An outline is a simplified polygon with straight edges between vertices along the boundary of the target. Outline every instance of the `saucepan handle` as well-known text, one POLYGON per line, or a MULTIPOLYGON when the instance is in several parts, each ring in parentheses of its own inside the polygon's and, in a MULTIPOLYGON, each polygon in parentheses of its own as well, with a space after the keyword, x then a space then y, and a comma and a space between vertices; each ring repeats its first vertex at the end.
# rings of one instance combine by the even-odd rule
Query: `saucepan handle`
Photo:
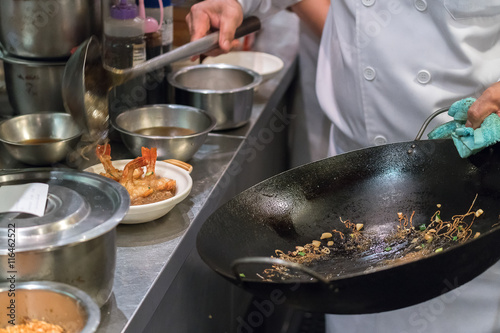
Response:
POLYGON ((265 257, 245 257, 234 260, 231 266, 233 272, 238 282, 240 283, 242 282, 240 273, 237 268, 242 265, 255 264, 280 265, 288 268, 292 268, 308 275, 326 285, 330 283, 328 280, 316 272, 302 265, 284 260, 275 258, 265 257))
POLYGON ((424 122, 417 135, 415 139, 415 141, 419 141, 423 135, 430 122, 437 116, 442 113, 446 112, 449 110, 449 106, 447 106, 439 109, 430 115, 424 122))

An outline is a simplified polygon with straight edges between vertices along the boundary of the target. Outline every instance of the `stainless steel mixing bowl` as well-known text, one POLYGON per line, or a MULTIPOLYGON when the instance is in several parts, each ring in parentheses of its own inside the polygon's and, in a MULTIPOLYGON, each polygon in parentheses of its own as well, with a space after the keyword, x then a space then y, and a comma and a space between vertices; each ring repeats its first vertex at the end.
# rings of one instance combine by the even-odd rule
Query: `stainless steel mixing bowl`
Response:
POLYGON ((7 0, 0 0, 0 42, 9 54, 20 57, 44 59, 69 58, 72 49, 96 32, 93 23, 100 19, 101 0, 7 0))
POLYGON ((81 131, 69 114, 63 113, 38 113, 13 117, 0 123, 0 140, 10 154, 19 161, 32 165, 50 165, 64 160, 68 154, 77 144, 81 135, 81 131))
POLYGON ((206 112, 200 109, 188 106, 169 104, 155 105, 142 107, 127 111, 118 115, 114 121, 112 121, 112 126, 119 132, 123 142, 134 156, 141 156, 141 147, 145 147, 149 148, 156 147, 158 152, 158 159, 177 159, 183 161, 189 160, 198 150, 204 142, 208 134, 216 126, 216 120, 206 112), (177 134, 172 132, 177 129, 177 134))
POLYGON ((258 86, 262 80, 261 75, 249 69, 237 66, 222 64, 203 64, 183 68, 168 76, 169 83, 175 88, 175 103, 185 105, 196 107, 206 111, 215 117, 217 121, 216 130, 230 129, 242 126, 248 122, 252 112, 254 88, 258 86))
POLYGON ((13 322, 17 325, 22 324, 25 318, 42 321, 52 324, 61 326, 68 333, 91 333, 96 331, 100 321, 100 312, 99 308, 89 295, 79 289, 66 284, 46 281, 18 282, 14 280, 0 284, 0 306, 4 315, 0 316, 0 328, 10 327, 9 321, 13 322))

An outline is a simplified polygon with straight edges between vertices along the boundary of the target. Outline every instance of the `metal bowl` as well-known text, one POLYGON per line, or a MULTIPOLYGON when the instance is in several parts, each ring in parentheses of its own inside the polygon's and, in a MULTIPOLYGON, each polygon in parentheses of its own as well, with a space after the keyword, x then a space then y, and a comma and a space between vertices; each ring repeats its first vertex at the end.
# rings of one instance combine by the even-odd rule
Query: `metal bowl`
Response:
POLYGON ((252 51, 233 51, 228 53, 222 54, 215 57, 208 57, 203 60, 203 64, 218 64, 222 63, 232 65, 248 68, 258 73, 262 76, 262 82, 268 81, 281 71, 284 66, 283 60, 277 56, 268 53, 252 51))
POLYGON ((113 128, 119 132, 122 140, 125 145, 134 156, 141 156, 141 148, 145 147, 149 148, 156 147, 158 154, 158 159, 175 159, 183 161, 189 160, 198 150, 205 141, 208 134, 216 126, 216 120, 210 114, 200 109, 183 105, 165 104, 160 104, 137 108, 124 112, 118 115, 112 123, 113 128))
POLYGON ((7 52, 15 56, 29 58, 69 58, 72 48, 77 46, 100 28, 92 26, 100 17, 101 0, 65 0, 51 1, 29 0, 1 0, 0 5, 0 41, 7 52))
POLYGON ((199 108, 206 111, 215 117, 217 121, 216 130, 230 129, 240 127, 248 122, 252 112, 254 88, 258 86, 262 80, 261 75, 254 71, 242 67, 224 64, 203 64, 183 68, 168 76, 169 83, 175 88, 175 102, 178 104, 188 105, 199 108))
POLYGON ((62 81, 66 62, 62 61, 33 61, 17 58, 2 54, 1 57, 4 67, 6 88, 10 104, 14 110, 15 114, 27 114, 48 111, 65 111, 62 96, 62 81))
POLYGON ((74 121, 70 114, 63 113, 38 113, 33 114, 17 116, 0 123, 0 140, 10 154, 17 160, 27 164, 40 166, 45 165, 50 165, 62 161, 77 144, 81 135, 81 131, 74 121))
POLYGON ((22 324, 25 319, 44 321, 48 323, 61 326, 68 333, 91 333, 96 331, 100 322, 100 312, 99 308, 89 295, 77 288, 61 283, 44 281, 22 282, 16 282, 15 280, 0 284, 0 305, 4 314, 0 318, 0 328, 9 327, 13 322, 17 325, 22 324))

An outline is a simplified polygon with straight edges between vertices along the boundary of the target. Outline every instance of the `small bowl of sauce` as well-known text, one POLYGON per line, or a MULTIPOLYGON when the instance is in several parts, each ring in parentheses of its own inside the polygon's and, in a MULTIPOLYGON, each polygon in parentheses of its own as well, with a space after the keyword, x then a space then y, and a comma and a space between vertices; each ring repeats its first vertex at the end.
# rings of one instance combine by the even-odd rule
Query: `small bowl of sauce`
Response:
POLYGON ((131 153, 135 156, 140 156, 142 147, 157 147, 158 159, 175 159, 183 161, 189 161, 205 141, 209 132, 215 128, 216 124, 216 119, 208 113, 200 109, 188 106, 172 104, 158 104, 132 109, 119 114, 111 123, 113 128, 119 133, 124 144, 131 153))
POLYGON ((67 156, 76 146, 81 136, 81 130, 70 115, 66 113, 47 113, 37 113, 17 116, 0 123, 0 141, 12 157, 23 163, 36 166, 49 166, 65 160, 67 156))

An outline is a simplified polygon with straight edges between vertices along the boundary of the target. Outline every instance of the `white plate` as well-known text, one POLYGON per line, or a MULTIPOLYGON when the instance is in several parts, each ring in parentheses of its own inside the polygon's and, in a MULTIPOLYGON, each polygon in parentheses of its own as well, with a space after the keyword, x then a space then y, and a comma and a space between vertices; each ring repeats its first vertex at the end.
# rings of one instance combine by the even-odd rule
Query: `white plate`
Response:
POLYGON ((284 64, 282 60, 278 57, 267 53, 250 51, 234 51, 214 57, 208 57, 204 59, 203 64, 217 64, 221 63, 244 67, 252 70, 258 73, 262 76, 262 82, 267 81, 279 72, 283 68, 284 64))
MULTIPOLYGON (((189 195, 192 187, 192 179, 189 173, 184 169, 162 161, 157 161, 155 169, 156 174, 162 177, 176 180, 177 191, 174 197, 154 203, 134 206, 131 205, 128 212, 120 223, 125 224, 135 224, 149 222, 157 219, 165 215, 179 203, 189 195)), ((104 172, 104 168, 101 163, 85 169, 84 171, 95 173, 99 173, 104 172)), ((112 161, 113 166, 118 169, 122 170, 127 163, 131 161, 131 159, 119 160, 112 161)))

